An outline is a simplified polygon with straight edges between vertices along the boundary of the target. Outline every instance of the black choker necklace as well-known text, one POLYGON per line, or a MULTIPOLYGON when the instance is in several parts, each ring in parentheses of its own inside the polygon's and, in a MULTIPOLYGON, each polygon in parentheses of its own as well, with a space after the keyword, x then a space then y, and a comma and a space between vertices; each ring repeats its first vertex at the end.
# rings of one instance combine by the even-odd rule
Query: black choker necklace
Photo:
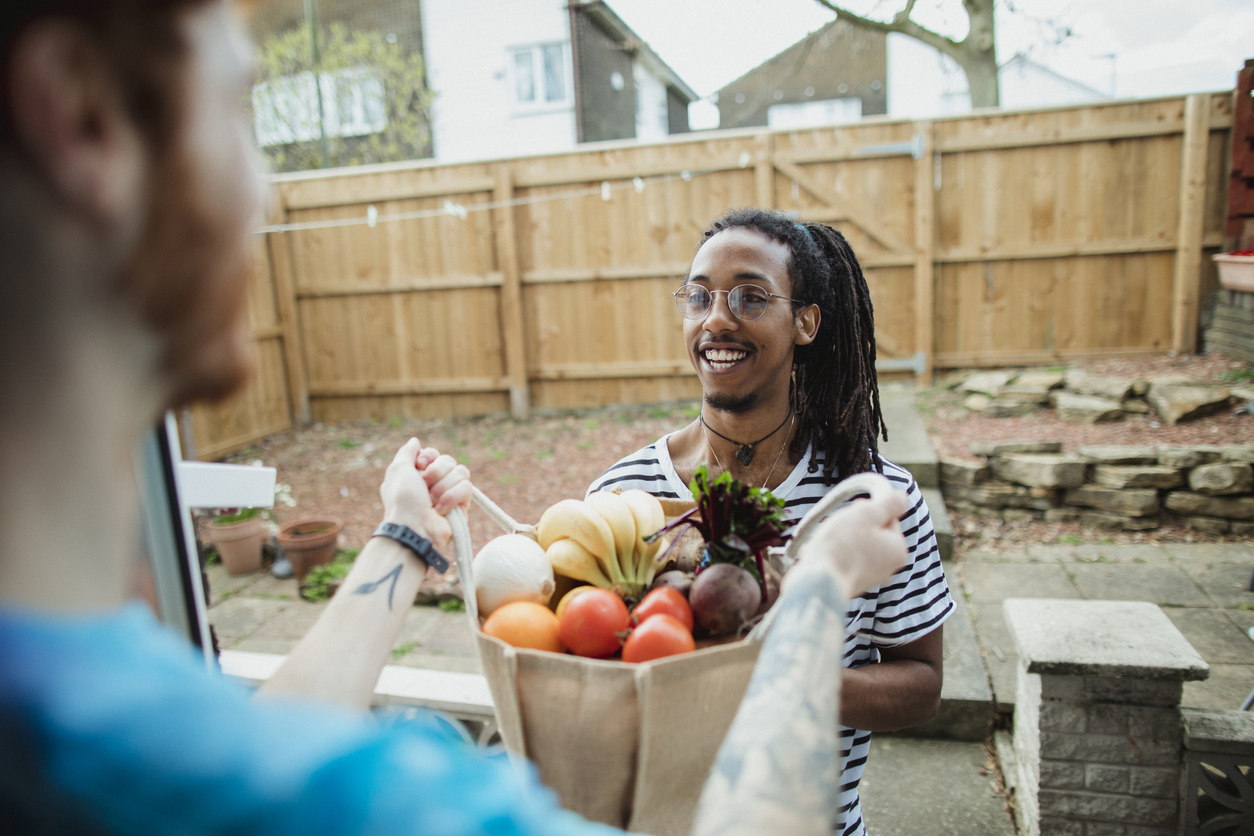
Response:
POLYGON ((704 419, 703 414, 699 414, 699 419, 705 428, 719 437, 739 447, 733 454, 743 467, 748 467, 754 458, 756 446, 772 436, 787 423, 792 414, 790 410, 781 423, 773 431, 757 441, 750 443, 743 443, 730 438, 713 429, 704 419))

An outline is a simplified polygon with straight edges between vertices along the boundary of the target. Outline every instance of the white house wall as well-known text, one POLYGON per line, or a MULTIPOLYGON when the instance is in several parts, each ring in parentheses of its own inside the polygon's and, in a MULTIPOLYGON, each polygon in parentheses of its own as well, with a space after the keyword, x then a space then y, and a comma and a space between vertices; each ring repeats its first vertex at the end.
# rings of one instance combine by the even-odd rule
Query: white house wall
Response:
POLYGON ((564 0, 421 0, 424 47, 429 82, 436 95, 432 108, 434 156, 442 160, 454 161, 549 152, 575 147, 576 139, 569 19, 564 0), (562 104, 543 104, 521 107, 514 102, 509 55, 511 49, 551 43, 563 43, 566 99, 562 104))

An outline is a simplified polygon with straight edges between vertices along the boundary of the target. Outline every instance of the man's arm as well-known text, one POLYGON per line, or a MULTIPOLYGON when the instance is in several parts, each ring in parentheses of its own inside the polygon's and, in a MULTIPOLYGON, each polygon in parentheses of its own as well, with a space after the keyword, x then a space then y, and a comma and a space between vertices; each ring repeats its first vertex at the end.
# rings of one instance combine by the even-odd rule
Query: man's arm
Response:
POLYGON ((786 575, 776 617, 760 653, 749 687, 719 752, 699 804, 694 831, 697 836, 774 833, 829 835, 841 774, 838 713, 846 599, 879 584, 906 560, 905 543, 896 519, 905 507, 905 498, 897 491, 875 499, 857 501, 831 515, 816 532, 807 546, 799 563, 786 575))
POLYGON ((882 662, 861 667, 845 669, 840 702, 840 721, 844 726, 876 732, 896 730, 920 724, 932 718, 939 708, 943 674, 943 659, 942 626, 918 639, 896 647, 880 648, 882 662))
MULTIPOLYGON (((380 537, 369 540, 327 608, 274 675, 258 689, 259 696, 294 695, 336 702, 364 710, 370 707, 376 683, 420 585, 426 566, 407 548, 390 539, 380 537)), ((384 521, 404 524, 429 540, 443 556, 451 556, 451 530, 443 515, 454 507, 469 501, 471 489, 466 468, 431 448, 421 448, 417 439, 411 439, 398 453, 389 466, 381 490, 385 510, 384 521)))

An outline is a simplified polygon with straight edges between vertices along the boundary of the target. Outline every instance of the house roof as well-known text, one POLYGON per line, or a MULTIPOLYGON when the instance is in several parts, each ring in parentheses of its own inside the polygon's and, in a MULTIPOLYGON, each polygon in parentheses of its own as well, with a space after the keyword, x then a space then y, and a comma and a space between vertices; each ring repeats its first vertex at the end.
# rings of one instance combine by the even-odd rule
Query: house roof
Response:
POLYGON ((806 44, 819 38, 830 29, 845 22, 838 18, 816 29, 751 69, 727 84, 723 85, 717 92, 722 93, 747 78, 767 71, 776 63, 798 50, 805 49, 806 44))
POLYGON ((655 53, 643 39, 639 36, 602 0, 571 0, 571 7, 581 13, 587 14, 603 27, 609 34, 627 47, 640 52, 659 70, 667 83, 689 102, 696 101, 700 97, 655 53))
POLYGON ((1016 67, 1030 70, 1039 74, 1048 76, 1071 87, 1100 99, 1111 99, 1110 95, 1077 80, 1061 74, 1047 66, 1031 59, 1020 51, 998 68, 999 72, 1016 67))

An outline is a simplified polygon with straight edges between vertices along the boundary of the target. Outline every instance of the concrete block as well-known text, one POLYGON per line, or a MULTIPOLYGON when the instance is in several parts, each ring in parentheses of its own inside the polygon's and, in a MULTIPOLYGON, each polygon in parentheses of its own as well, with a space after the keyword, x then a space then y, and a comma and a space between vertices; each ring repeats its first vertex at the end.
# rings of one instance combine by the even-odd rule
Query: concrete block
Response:
POLYGON ((1040 708, 1039 723, 1041 730, 1080 734, 1090 730, 1087 726, 1087 714, 1085 706, 1081 703, 1070 701, 1047 699, 1043 699, 1040 708))
POLYGON ((1158 445, 1156 449, 1159 465, 1167 467, 1180 468, 1190 468, 1213 462, 1221 461, 1223 457, 1223 452, 1221 448, 1213 445, 1158 445))
POLYGON ((1184 708, 1180 710, 1185 745, 1188 749, 1228 754, 1245 755, 1254 747, 1254 714, 1230 710, 1184 708))
POLYGON ((1117 465, 1099 464, 1093 468, 1092 479, 1098 485, 1106 488, 1125 489, 1171 489, 1181 487, 1184 483, 1184 477, 1179 469, 1150 465, 1117 465))
POLYGON ((1026 663, 1028 672, 1060 676, 1111 677, 1176 681, 1204 679, 1207 671, 1206 664, 1178 630, 1156 605, 1144 602, 1092 601, 1011 598, 1003 604, 1007 624, 1015 639, 1019 656, 1026 663))
POLYGON ((1031 487, 1054 488, 1074 488, 1083 484, 1086 472, 1086 463, 1074 457, 1048 454, 1006 454, 997 456, 993 465, 994 474, 999 478, 1014 483, 1031 487))
POLYGON ((1184 491, 1172 491, 1165 495, 1164 504, 1167 509, 1183 515, 1219 517, 1231 520, 1254 520, 1254 496, 1226 497, 1217 497, 1184 491))
POLYGON ((1148 739, 1135 739, 1125 735, 1101 735, 1089 733, 1081 735, 1042 731, 1040 735, 1040 759, 1081 761, 1087 763, 1124 764, 1155 766, 1168 766, 1178 762, 1180 751, 1179 741, 1172 741, 1148 739))
POLYGON ((1085 782, 1085 764, 1069 761, 1042 760, 1040 764, 1040 786, 1053 789, 1083 789, 1085 782))
MULTIPOLYGON (((1051 817, 1042 817, 1039 822, 1039 830, 1040 836, 1086 836, 1084 823, 1068 819, 1051 817)), ((1021 825, 1020 832, 1027 832, 1021 825)))
POLYGON ((1125 704, 1105 703, 1099 703, 1086 706, 1086 731, 1096 734, 1123 735, 1128 734, 1128 710, 1131 706, 1125 704))
POLYGON ((1060 453, 1062 449, 1062 441, 1003 441, 999 442, 972 442, 967 448, 972 455, 988 457, 995 457, 1010 454, 1060 453))
POLYGON ((1094 463, 1109 465, 1152 465, 1157 463, 1157 454, 1153 446, 1143 445, 1087 445, 1079 447, 1076 452, 1078 456, 1094 463))
POLYGON ((1182 730, 1179 712, 1176 708, 1136 706, 1123 706, 1126 717, 1128 734, 1135 738, 1156 738, 1173 739, 1182 737, 1182 730))
POLYGON ((1158 495, 1155 490, 1143 489, 1117 489, 1085 485, 1068 490, 1065 499, 1066 504, 1084 506, 1126 516, 1142 516, 1157 513, 1159 509, 1158 495))
POLYGON ((1127 794, 1130 780, 1130 769, 1126 767, 1100 764, 1086 764, 1084 768, 1085 780, 1085 789, 1098 792, 1127 794))
POLYGON ((1126 825, 1108 822, 1085 822, 1085 836, 1126 836, 1127 830, 1126 825))
POLYGON ((1165 798, 1177 794, 1180 777, 1179 768, 1163 766, 1165 767, 1131 767, 1129 771, 1129 793, 1136 796, 1165 798))
POLYGON ((1197 493, 1209 495, 1228 495, 1254 492, 1254 472, 1249 464, 1238 462, 1224 462, 1199 466, 1189 471, 1188 482, 1190 489, 1197 493))
POLYGON ((1042 817, 1047 815, 1062 817, 1080 818, 1089 821, 1103 821, 1121 824, 1139 824, 1163 826, 1173 824, 1177 813, 1177 799, 1152 799, 1073 790, 1053 790, 1041 789, 1039 796, 1039 804, 1042 817))

